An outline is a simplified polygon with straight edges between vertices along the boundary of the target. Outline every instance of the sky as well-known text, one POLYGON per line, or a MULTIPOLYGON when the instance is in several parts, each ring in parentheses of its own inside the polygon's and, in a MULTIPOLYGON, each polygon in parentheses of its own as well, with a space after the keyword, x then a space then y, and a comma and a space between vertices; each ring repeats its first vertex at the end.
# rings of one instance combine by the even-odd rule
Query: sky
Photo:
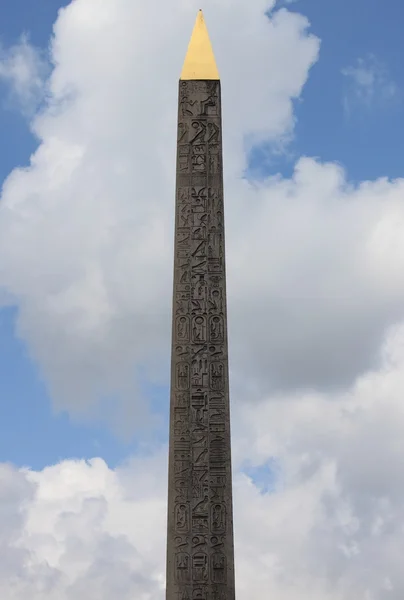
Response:
MULTIPOLYGON (((404 156, 404 82, 402 70, 404 8, 399 0, 389 0, 388 7, 376 0, 205 0, 203 8, 222 79, 224 130, 226 231, 234 488, 236 579, 239 600, 269 598, 284 600, 402 600, 404 583, 400 558, 404 552, 404 480, 399 476, 404 458, 404 278, 404 168, 400 157, 404 156)), ((85 0, 59 1, 4 0, 0 6, 0 472, 0 597, 5 600, 164 599, 168 411, 177 86, 183 59, 199 5, 196 1, 85 0)))

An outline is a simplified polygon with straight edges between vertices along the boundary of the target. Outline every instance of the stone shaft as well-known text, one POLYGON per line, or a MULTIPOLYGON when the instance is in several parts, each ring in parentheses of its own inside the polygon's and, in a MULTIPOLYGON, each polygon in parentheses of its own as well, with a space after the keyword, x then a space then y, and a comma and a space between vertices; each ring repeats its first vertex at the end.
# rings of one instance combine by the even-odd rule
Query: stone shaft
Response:
POLYGON ((177 152, 177 169, 172 347, 170 418, 168 517, 167 562, 167 600, 234 600, 234 563, 228 359, 225 254, 223 193, 221 98, 219 80, 180 80, 177 152))

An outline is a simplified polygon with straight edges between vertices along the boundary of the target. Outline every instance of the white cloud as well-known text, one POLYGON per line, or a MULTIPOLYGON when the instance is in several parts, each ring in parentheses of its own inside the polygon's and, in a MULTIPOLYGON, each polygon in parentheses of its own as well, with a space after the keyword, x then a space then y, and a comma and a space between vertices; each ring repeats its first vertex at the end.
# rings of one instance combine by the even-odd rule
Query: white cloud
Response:
POLYGON ((404 503, 404 487, 399 476, 404 450, 402 439, 404 412, 402 405, 404 345, 404 325, 392 328, 383 346, 380 368, 359 377, 348 391, 333 396, 311 393, 304 395, 279 395, 261 403, 259 409, 240 405, 237 414, 235 437, 235 458, 239 464, 246 459, 254 465, 263 464, 275 456, 280 466, 273 495, 260 495, 252 484, 242 492, 244 501, 254 507, 245 522, 240 512, 234 516, 240 527, 240 547, 244 548, 248 536, 251 555, 241 566, 240 580, 248 576, 245 587, 241 582, 243 593, 259 593, 261 582, 254 588, 253 564, 263 556, 276 567, 266 575, 269 588, 276 597, 288 599, 296 597, 347 600, 358 598, 381 600, 403 597, 404 583, 398 557, 403 553, 404 503))
POLYGON ((165 498, 162 493, 160 472, 165 470, 165 461, 158 455, 146 461, 134 461, 129 468, 117 472, 111 471, 100 458, 85 462, 66 462, 50 467, 39 473, 18 471, 5 467, 1 470, 2 495, 0 499, 0 513, 2 534, 7 537, 2 549, 2 556, 8 559, 6 564, 3 559, 0 575, 0 593, 3 600, 69 600, 92 597, 102 600, 115 596, 124 599, 149 600, 162 597, 163 576, 161 571, 164 555, 164 539, 165 513, 165 498), (146 463, 154 475, 149 477, 143 470, 146 463))
POLYGON ((368 109, 389 104, 398 96, 399 89, 396 83, 391 77, 386 66, 372 54, 362 58, 358 58, 354 65, 343 68, 341 72, 346 81, 346 89, 344 93, 343 103, 346 113, 349 114, 356 106, 361 107, 365 106, 368 109))
MULTIPOLYGON (((142 401, 134 366, 149 377, 166 380, 168 372, 174 172, 172 158, 175 154, 176 81, 197 7, 178 4, 142 7, 127 0, 97 2, 77 0, 59 13, 52 52, 55 68, 49 83, 50 105, 32 124, 41 142, 29 168, 14 171, 4 185, 0 214, 0 282, 19 306, 18 329, 43 372, 56 407, 82 416, 110 403, 124 411, 114 413, 115 425, 145 423, 148 403, 142 401)), ((266 2, 257 2, 254 10, 240 2, 205 9, 223 79, 225 126, 228 276, 232 367, 245 385, 252 381, 259 391, 301 387, 326 388, 347 385, 374 361, 386 327, 403 317, 404 291, 401 280, 404 252, 400 236, 402 182, 382 180, 351 187, 340 167, 304 158, 298 162, 292 180, 273 178, 254 186, 239 179, 245 162, 243 143, 248 133, 250 139, 279 139, 293 129, 292 99, 298 96, 318 51, 318 41, 306 33, 307 22, 302 16, 281 10, 265 18, 266 2)))
POLYGON ((294 175, 290 180, 276 177, 254 186, 235 184, 228 187, 228 231, 229 291, 231 350, 234 369, 242 380, 252 379, 260 392, 276 388, 307 388, 328 389, 348 385, 356 376, 374 363, 386 328, 403 317, 404 286, 400 274, 404 265, 404 249, 400 233, 404 217, 402 199, 404 180, 364 182, 357 186, 349 184, 345 172, 335 164, 322 164, 310 158, 302 158, 296 163, 294 175))
MULTIPOLYGON (((237 570, 239 599, 267 596, 285 600, 402 600, 404 586, 399 559, 403 553, 404 489, 397 474, 403 459, 403 329, 394 325, 404 319, 402 181, 377 180, 353 186, 342 168, 305 157, 298 160, 292 179, 274 177, 256 184, 240 179, 245 163, 244 140, 279 140, 293 132, 293 99, 298 97, 320 48, 317 39, 309 35, 304 17, 282 10, 265 17, 268 2, 209 1, 204 9, 222 74, 225 121, 227 239, 233 400, 237 570), (275 492, 266 495, 242 471, 244 464, 259 466, 275 462, 275 492), (380 354, 381 343, 388 329, 391 333, 380 354)), ((59 14, 51 53, 55 67, 49 82, 49 106, 31 124, 41 143, 28 168, 15 170, 5 183, 0 208, 0 283, 19 308, 18 330, 47 380, 55 406, 77 415, 98 414, 111 397, 116 402, 115 425, 122 428, 120 406, 130 427, 145 423, 148 402, 141 403, 138 376, 166 381, 168 373, 175 139, 176 81, 198 5, 194 2, 141 3, 130 0, 76 0, 59 14)), ((1 467, 0 524, 0 597, 6 600, 79 600, 83 597, 163 599, 166 502, 166 455, 162 452, 112 472, 100 459, 89 464, 65 462, 36 473, 1 467)))
MULTIPOLYGON (((281 396, 262 401, 259 408, 239 404, 234 413, 235 528, 237 596, 242 600, 273 596, 284 600, 358 600, 397 600, 404 595, 404 583, 400 558, 404 551, 404 486, 399 475, 404 456, 402 399, 404 364, 404 324, 392 329, 383 346, 380 367, 358 378, 349 390, 330 398, 326 395, 312 393, 304 396, 281 396), (266 494, 243 472, 243 464, 261 465, 271 458, 275 456, 280 466, 274 491, 266 494)), ((93 596, 102 599, 112 597, 164 600, 166 514, 166 450, 162 450, 146 458, 136 458, 113 472, 100 458, 85 462, 66 461, 38 472, 20 471, 4 466, 0 470, 1 489, 0 508, 1 551, 7 558, 0 571, 0 593, 5 600, 79 600, 93 596)))
MULTIPOLYGON (((140 399, 133 365, 165 380, 168 372, 171 297, 174 172, 176 125, 177 80, 198 7, 197 3, 141 3, 130 0, 77 0, 59 12, 51 53, 55 67, 49 82, 49 107, 35 119, 32 126, 41 143, 28 168, 15 170, 4 184, 0 213, 0 282, 19 307, 18 330, 44 373, 56 407, 80 414, 110 399, 132 415, 125 423, 144 422, 146 409, 140 399)), ((274 3, 258 0, 248 6, 240 0, 227 4, 210 1, 204 9, 223 76, 223 90, 226 120, 226 171, 229 199, 244 167, 243 137, 277 139, 293 129, 293 99, 299 95, 318 52, 318 40, 307 33, 308 22, 303 16, 283 10, 273 13, 270 21, 264 14, 274 3)), ((233 200, 242 210, 236 221, 241 224, 250 207, 240 204, 240 188, 233 200)))
POLYGON ((31 117, 43 99, 45 92, 45 82, 49 72, 49 67, 44 53, 32 46, 29 42, 28 38, 24 35, 17 44, 7 49, 0 48, 0 81, 3 81, 9 87, 10 95, 9 101, 15 108, 18 107, 26 116, 31 117))

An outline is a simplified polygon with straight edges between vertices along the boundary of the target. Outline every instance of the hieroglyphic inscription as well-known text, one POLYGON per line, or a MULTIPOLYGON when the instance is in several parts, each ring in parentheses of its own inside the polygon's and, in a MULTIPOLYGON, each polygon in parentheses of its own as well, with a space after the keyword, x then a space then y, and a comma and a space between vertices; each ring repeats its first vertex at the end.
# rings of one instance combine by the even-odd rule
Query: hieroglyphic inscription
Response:
POLYGON ((167 600, 234 600, 234 574, 228 373, 223 196, 221 109, 220 104, 220 83, 216 81, 181 81, 179 93, 175 246, 172 346, 168 530, 167 553, 167 600))

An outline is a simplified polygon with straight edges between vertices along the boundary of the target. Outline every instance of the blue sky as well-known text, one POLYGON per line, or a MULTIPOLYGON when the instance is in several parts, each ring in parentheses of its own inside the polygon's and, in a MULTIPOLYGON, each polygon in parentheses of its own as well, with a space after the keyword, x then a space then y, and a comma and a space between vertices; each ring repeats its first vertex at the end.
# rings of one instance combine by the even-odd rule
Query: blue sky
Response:
MULTIPOLYGON (((67 3, 54 0, 37 3, 29 2, 29 0, 8 0, 0 4, 1 42, 2 48, 7 48, 17 43, 23 34, 28 34, 31 43, 38 47, 46 49, 52 32, 52 27, 57 15, 58 9, 67 3)), ((31 152, 35 149, 36 144, 28 129, 27 124, 18 111, 4 109, 4 105, 9 106, 8 91, 4 85, 1 88, 2 105, 3 109, 1 113, 1 151, 0 176, 3 180, 14 166, 26 164, 31 152)))
MULTIPOLYGON (((404 20, 404 6, 400 0, 390 0, 388 9, 380 20, 381 3, 374 0, 302 0, 286 5, 306 15, 311 23, 311 31, 321 38, 320 59, 311 71, 301 98, 296 101, 296 118, 295 135, 282 157, 272 157, 265 163, 262 147, 253 153, 251 166, 263 175, 280 172, 286 176, 291 174, 296 159, 302 155, 319 157, 322 161, 337 161, 347 169, 349 180, 357 181, 385 176, 395 178, 403 175, 404 138, 400 126, 404 121, 402 58, 404 54, 402 27, 404 20), (365 76, 374 77, 374 86, 365 76), (360 81, 360 72, 366 78, 360 81)), ((15 334, 15 311, 7 307, 0 314, 0 460, 40 468, 65 458, 102 456, 111 466, 120 463, 135 447, 135 442, 128 444, 118 439, 103 425, 73 423, 66 414, 55 415, 51 408, 45 385, 22 342, 15 334)), ((4 49, 18 42, 22 34, 27 33, 32 44, 46 50, 58 9, 66 3, 55 0, 36 2, 29 0, 7 0, 0 4, 0 39, 4 49)), ((3 83, 0 88, 0 179, 4 179, 13 167, 26 164, 36 144, 25 118, 10 106, 9 88, 3 83)), ((166 389, 153 390, 157 405, 162 405, 166 398, 166 389)))
MULTIPOLYGON (((308 18, 311 24, 311 31, 321 38, 320 59, 312 70, 301 97, 296 103, 296 120, 295 139, 288 149, 293 159, 303 155, 319 157, 322 161, 336 161, 346 168, 350 180, 357 181, 385 176, 393 178, 402 176, 402 157, 404 149, 404 140, 397 125, 401 121, 403 112, 402 39, 402 26, 404 15, 404 8, 400 0, 392 0, 380 19, 381 3, 376 0, 335 1, 300 0, 286 5, 291 10, 298 10, 308 18), (388 101, 380 96, 380 90, 375 89, 375 96, 368 106, 355 101, 349 81, 342 71, 350 66, 355 66, 358 60, 364 60, 367 67, 374 68, 372 57, 376 57, 377 69, 383 72, 383 82, 395 82, 397 89, 394 98, 388 101), (347 94, 352 103, 350 115, 345 114, 343 100, 347 94)), ((268 166, 270 170, 280 171, 289 175, 293 167, 293 160, 272 159, 268 166)))
MULTIPOLYGON (((205 0, 202 4, 222 78, 225 136, 226 224, 237 594, 241 600, 266 596, 286 600, 389 599, 404 597, 401 556, 404 552, 404 487, 398 473, 404 460, 404 277, 404 213, 402 28, 404 11, 401 0, 278 0, 268 22, 262 9, 276 0, 205 0), (246 162, 245 141, 266 136, 272 141, 254 149, 246 162)), ((0 9, 0 179, 4 180, 0 204, 0 338, 0 522, 3 554, 11 557, 0 569, 1 596, 17 600, 79 600, 106 597, 163 599, 164 592, 167 473, 168 392, 172 256, 177 79, 200 0, 66 0, 66 11, 57 0, 3 0, 0 9), (46 56, 54 27, 53 76, 47 81, 41 57, 46 56), (144 401, 158 419, 149 419, 144 401)))

